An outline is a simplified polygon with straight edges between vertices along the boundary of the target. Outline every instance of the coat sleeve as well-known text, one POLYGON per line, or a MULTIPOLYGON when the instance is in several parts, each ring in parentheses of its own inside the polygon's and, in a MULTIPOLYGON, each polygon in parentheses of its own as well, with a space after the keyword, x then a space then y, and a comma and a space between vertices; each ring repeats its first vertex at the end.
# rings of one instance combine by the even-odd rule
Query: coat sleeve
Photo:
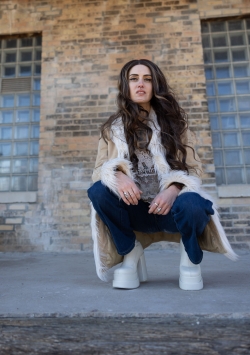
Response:
MULTIPOLYGON (((202 166, 201 162, 194 148, 194 135, 188 130, 186 130, 182 137, 182 142, 185 146, 187 152, 186 161, 189 168, 189 172, 178 170, 172 170, 168 173, 162 176, 161 183, 161 190, 168 188, 172 183, 176 182, 180 183, 184 185, 183 189, 180 192, 180 194, 184 192, 198 192, 200 188, 201 184, 202 166)), ((181 158, 181 154, 180 152, 179 158, 181 158)))
POLYGON ((195 149, 194 142, 195 138, 193 133, 188 129, 182 138, 182 142, 186 147, 187 154, 186 161, 186 162, 189 167, 189 175, 194 176, 200 178, 203 172, 202 169, 202 164, 200 159, 195 149))
POLYGON ((92 176, 93 183, 94 182, 101 180, 101 170, 102 166, 108 159, 108 143, 102 138, 99 139, 98 150, 95 165, 92 176))
POLYGON ((106 186, 115 194, 119 197, 117 181, 115 174, 117 170, 121 171, 133 179, 132 164, 129 160, 122 157, 117 157, 117 151, 114 144, 111 140, 106 141, 102 138, 100 138, 98 146, 98 150, 97 155, 95 166, 92 176, 93 183, 99 180, 106 186))

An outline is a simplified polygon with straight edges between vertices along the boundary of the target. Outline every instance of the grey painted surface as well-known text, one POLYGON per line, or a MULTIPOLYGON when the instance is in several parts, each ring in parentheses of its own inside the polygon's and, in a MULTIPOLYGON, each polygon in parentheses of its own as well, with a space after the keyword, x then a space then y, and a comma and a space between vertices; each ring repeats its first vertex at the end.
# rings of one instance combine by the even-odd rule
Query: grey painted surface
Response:
POLYGON ((240 259, 234 263, 222 255, 205 252, 203 261, 201 265, 205 288, 201 291, 183 291, 179 289, 178 284, 179 252, 175 250, 150 250, 145 252, 149 277, 149 281, 141 285, 138 289, 130 290, 113 289, 111 282, 105 283, 97 279, 92 253, 88 252, 76 253, 0 253, 0 316, 32 316, 57 315, 80 316, 99 315, 111 316, 120 315, 133 316, 137 315, 159 316, 179 314, 195 314, 215 316, 238 317, 250 315, 250 254, 246 251, 240 251, 240 259))

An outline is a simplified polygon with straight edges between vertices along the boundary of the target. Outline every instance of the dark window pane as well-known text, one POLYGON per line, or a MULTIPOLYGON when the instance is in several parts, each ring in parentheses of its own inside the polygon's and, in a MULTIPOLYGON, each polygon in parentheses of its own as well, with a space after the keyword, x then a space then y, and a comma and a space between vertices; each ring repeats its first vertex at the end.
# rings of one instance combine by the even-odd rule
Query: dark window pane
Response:
POLYGON ((15 67, 4 67, 4 76, 7 77, 15 77, 16 73, 16 71, 15 67))
POLYGON ((212 137, 213 147, 217 148, 221 147, 221 140, 220 133, 212 133, 212 137))
POLYGON ((226 99, 220 99, 219 102, 220 107, 220 111, 224 112, 228 112, 235 111, 235 102, 234 98, 230 98, 226 99))
POLYGON ((8 48, 16 48, 17 46, 17 40, 15 39, 11 39, 9 40, 5 40, 5 47, 8 48))
POLYGON ((40 75, 41 73, 41 65, 35 65, 35 73, 33 74, 37 75, 40 75))
POLYGON ((30 145, 30 155, 38 155, 39 153, 39 143, 37 142, 31 142, 30 145))
POLYGON ((207 80, 212 79, 213 79, 213 69, 211 68, 205 68, 205 75, 207 80))
POLYGON ((213 43, 213 47, 223 47, 227 46, 227 44, 226 35, 218 37, 213 37, 212 39, 213 43))
POLYGON ((214 153, 214 162, 215 166, 223 166, 223 156, 222 151, 218 150, 215 150, 214 153))
POLYGON ((38 159, 36 158, 32 158, 34 159, 30 159, 29 172, 34 173, 38 172, 38 159))
POLYGON ((224 142, 224 146, 227 147, 231 147, 238 146, 238 134, 236 133, 224 133, 223 136, 224 142))
POLYGON ((27 173, 28 169, 28 159, 15 159, 17 160, 13 160, 13 173, 27 173))
POLYGON ((14 52, 9 52, 11 53, 6 53, 5 58, 5 62, 7 63, 16 62, 16 52, 12 53, 14 52))
MULTIPOLYGON (((244 81, 236 81, 236 90, 237 94, 249 94, 250 92, 250 81, 248 80, 244 81)), ((250 98, 249 99, 250 101, 250 98)))
POLYGON ((249 111, 250 109, 250 97, 238 97, 238 105, 239 111, 249 111))
POLYGON ((234 66, 234 76, 237 77, 247 77, 249 72, 249 68, 248 64, 242 64, 244 65, 240 65, 234 66))
POLYGON ((232 129, 236 128, 236 118, 233 114, 233 116, 223 116, 221 117, 222 127, 223 130, 228 129, 232 129))
POLYGON ((250 126, 250 114, 246 114, 248 115, 240 115, 240 123, 242 128, 249 128, 250 126))
POLYGON ((211 129, 214 130, 218 130, 220 128, 219 125, 218 117, 216 116, 210 116, 211 129))
POLYGON ((208 97, 209 96, 214 96, 215 94, 215 88, 214 83, 207 83, 206 88, 208 97))
POLYGON ((239 184, 244 183, 243 174, 243 173, 242 169, 236 168, 227 168, 226 170, 227 180, 228 184, 239 184))
POLYGON ((8 177, 0 177, 0 191, 9 191, 10 178, 8 177))
POLYGON ((228 166, 234 166, 241 165, 242 163, 242 155, 240 150, 225 150, 225 165, 228 166))
POLYGON ((245 151, 244 149, 244 156, 245 164, 246 164, 250 165, 250 149, 246 149, 245 151))
POLYGON ((225 62, 229 61, 229 58, 228 51, 226 50, 222 51, 220 51, 214 52, 214 58, 215 62, 225 62))
POLYGON ((0 144, 0 157, 3 156, 10 156, 11 154, 11 143, 7 143, 5 144, 0 144))
POLYGON ((244 34, 239 34, 237 35, 230 35, 230 38, 231 46, 238 46, 246 44, 244 42, 244 34))
POLYGON ((215 173, 216 177, 216 181, 217 185, 220 185, 225 184, 225 178, 224 169, 218 169, 217 167, 215 173))
POLYGON ((41 60, 41 52, 42 54, 41 50, 37 50, 35 54, 35 60, 41 60))
POLYGON ((29 176, 28 179, 28 191, 36 191, 37 189, 37 183, 38 177, 36 176, 29 176))
POLYGON ((40 120, 40 110, 33 110, 33 114, 32 121, 39 122, 40 120))
POLYGON ((6 95, 2 97, 2 106, 5 107, 13 107, 14 105, 14 95, 6 95))
POLYGON ((226 82, 222 83, 218 83, 218 94, 221 95, 232 95, 233 93, 232 83, 230 82, 226 82))
POLYGON ((245 50, 244 49, 241 49, 237 50, 233 50, 232 53, 232 57, 233 61, 243 61, 247 60, 247 55, 245 50))
POLYGON ((42 37, 40 36, 35 38, 36 44, 36 46, 41 46, 42 44, 42 37))
POLYGON ((32 69, 31 65, 27 66, 21 65, 20 68, 20 74, 18 75, 23 76, 31 76, 32 70, 32 69))
POLYGON ((19 143, 15 143, 14 150, 14 155, 19 156, 27 156, 28 154, 28 143, 18 142, 19 143))
POLYGON ((16 122, 22 123, 20 122, 29 122, 30 118, 30 111, 28 110, 18 110, 16 113, 16 122))
POLYGON ((208 33, 209 31, 209 24, 207 23, 202 23, 201 25, 201 29, 202 33, 208 33))
POLYGON ((26 191, 26 176, 13 176, 11 180, 11 187, 12 191, 26 191))
POLYGON ((0 174, 8 174, 10 173, 11 161, 9 160, 0 160, 0 174))
POLYGON ((0 112, 1 117, 0 119, 0 123, 12 123, 13 121, 13 111, 4 111, 0 112))
POLYGON ((21 60, 22 62, 27 61, 32 61, 32 53, 30 50, 29 52, 25 51, 26 52, 21 52, 21 60))
POLYGON ((221 32, 226 30, 225 22, 211 22, 210 24, 211 28, 211 32, 221 32))
POLYGON ((243 145, 246 146, 248 146, 249 148, 250 144, 250 131, 248 132, 242 132, 243 145))
POLYGON ((8 140, 12 139, 12 128, 11 126, 7 127, 2 126, 1 128, 0 126, 0 139, 3 140, 8 140))
POLYGON ((230 70, 229 66, 223 66, 219 67, 216 67, 216 77, 219 78, 229 78, 230 76, 230 70))
POLYGON ((239 30, 243 29, 243 22, 242 20, 238 20, 236 21, 230 21, 228 22, 228 26, 230 31, 239 30))
POLYGON ((33 38, 22 38, 21 41, 21 47, 31 47, 33 44, 33 38))
POLYGON ((208 108, 209 112, 217 112, 217 104, 215 99, 209 99, 208 102, 208 108))

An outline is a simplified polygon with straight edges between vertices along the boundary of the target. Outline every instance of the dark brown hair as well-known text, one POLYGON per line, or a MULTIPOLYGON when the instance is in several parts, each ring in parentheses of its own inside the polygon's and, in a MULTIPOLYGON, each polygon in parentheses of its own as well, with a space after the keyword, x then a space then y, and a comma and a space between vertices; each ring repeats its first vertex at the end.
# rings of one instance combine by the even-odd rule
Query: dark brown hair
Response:
POLYGON ((101 136, 107 141, 107 133, 111 128, 112 123, 121 116, 124 127, 125 136, 128 144, 130 159, 136 169, 138 160, 135 154, 135 150, 138 146, 138 131, 142 129, 146 130, 149 138, 147 147, 152 137, 152 130, 147 124, 149 113, 138 104, 134 102, 130 99, 130 95, 128 75, 130 69, 137 65, 145 65, 150 69, 152 77, 153 96, 150 103, 157 116, 157 120, 161 130, 161 142, 166 151, 166 158, 171 168, 175 170, 182 170, 188 172, 188 166, 186 163, 186 151, 185 146, 181 141, 181 136, 187 128, 187 115, 184 110, 180 107, 164 75, 157 65, 147 59, 133 60, 125 64, 120 73, 118 84, 117 104, 118 108, 117 112, 110 117, 101 127, 101 136))

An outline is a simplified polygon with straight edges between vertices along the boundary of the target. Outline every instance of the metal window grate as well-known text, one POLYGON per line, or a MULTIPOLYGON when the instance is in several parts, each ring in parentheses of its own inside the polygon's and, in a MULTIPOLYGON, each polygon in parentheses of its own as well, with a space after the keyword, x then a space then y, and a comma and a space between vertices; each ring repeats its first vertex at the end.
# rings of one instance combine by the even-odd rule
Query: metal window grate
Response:
POLYGON ((202 23, 202 37, 204 57, 206 81, 208 105, 211 126, 214 155, 214 159, 216 170, 216 180, 218 185, 243 184, 250 184, 250 61, 250 19, 245 19, 241 20, 235 20, 206 22, 202 23))
POLYGON ((0 78, 1 82, 0 91, 0 191, 37 191, 38 163, 39 143, 40 102, 41 60, 41 36, 36 36, 6 37, 0 39, 0 78))
POLYGON ((13 79, 2 79, 1 84, 1 93, 10 93, 15 92, 30 91, 31 89, 31 78, 15 78, 13 79))

